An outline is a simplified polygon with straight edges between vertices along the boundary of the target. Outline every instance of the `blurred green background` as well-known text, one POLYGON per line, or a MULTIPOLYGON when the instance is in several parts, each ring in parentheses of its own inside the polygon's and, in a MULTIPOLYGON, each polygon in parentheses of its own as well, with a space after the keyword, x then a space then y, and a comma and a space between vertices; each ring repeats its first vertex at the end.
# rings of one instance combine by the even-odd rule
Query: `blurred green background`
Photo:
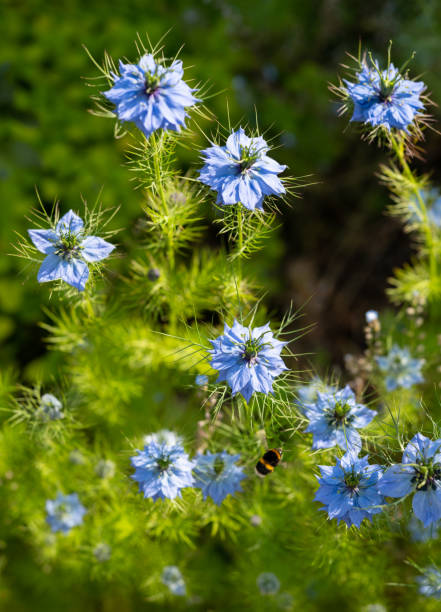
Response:
MULTIPOLYGON (((51 357, 45 356, 44 333, 37 324, 46 317, 42 309, 48 303, 48 292, 36 283, 34 267, 27 270, 11 254, 16 231, 23 233, 29 225, 26 217, 37 202, 36 187, 46 205, 60 199, 63 211, 80 206, 80 196, 93 203, 101 188, 104 206, 122 206, 114 225, 130 229, 139 215, 140 193, 132 189, 124 159, 124 143, 113 140, 113 122, 90 115, 91 104, 85 78, 96 77, 96 70, 81 45, 85 44, 96 58, 101 59, 105 49, 115 58, 123 56, 136 60, 135 35, 147 33, 154 44, 169 30, 165 42, 167 56, 173 56, 182 45, 187 78, 210 83, 212 92, 226 91, 210 99, 207 105, 225 124, 228 100, 232 121, 254 121, 256 105, 261 128, 266 128, 282 148, 277 154, 295 176, 312 174, 315 185, 304 190, 303 198, 284 211, 283 226, 266 250, 271 264, 266 268, 270 304, 277 315, 292 299, 297 306, 312 298, 307 307, 307 320, 318 325, 303 341, 303 350, 319 354, 323 365, 340 362, 343 355, 361 343, 363 311, 385 305, 384 287, 393 267, 408 259, 412 248, 397 222, 383 215, 387 204, 387 192, 377 184, 374 174, 385 153, 361 142, 353 130, 344 131, 348 120, 338 118, 327 83, 335 80, 339 64, 345 60, 345 51, 356 52, 359 40, 383 58, 389 38, 394 40, 393 56, 399 65, 416 49, 417 54, 411 68, 414 75, 422 73, 435 101, 441 101, 441 3, 436 0, 355 2, 351 0, 268 0, 227 2, 223 0, 164 0, 154 3, 143 0, 120 0, 110 3, 79 0, 48 2, 1 2, 0 120, 1 126, 0 178, 2 189, 0 212, 0 366, 15 365, 27 381, 43 374, 51 357)), ((441 157, 439 139, 428 133, 425 168, 436 171, 441 157)), ((187 153, 182 156, 183 170, 197 161, 187 153)))

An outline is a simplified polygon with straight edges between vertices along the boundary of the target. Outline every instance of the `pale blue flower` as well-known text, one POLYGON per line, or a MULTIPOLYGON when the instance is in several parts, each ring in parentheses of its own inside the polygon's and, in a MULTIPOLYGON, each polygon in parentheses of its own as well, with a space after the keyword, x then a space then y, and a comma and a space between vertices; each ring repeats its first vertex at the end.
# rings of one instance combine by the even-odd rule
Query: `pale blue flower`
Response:
POLYGON ((54 395, 50 394, 45 394, 41 397, 40 404, 40 413, 41 419, 46 421, 53 420, 59 420, 64 418, 63 406, 61 402, 54 395))
POLYGON ((385 382, 387 391, 391 391, 401 387, 407 388, 424 381, 421 370, 424 364, 424 359, 414 359, 407 348, 401 348, 395 344, 391 349, 387 356, 376 357, 376 361, 381 371, 386 374, 385 382))
POLYGON ((274 379, 280 374, 287 369, 280 355, 281 351, 286 343, 278 340, 272 334, 269 323, 263 326, 254 328, 243 326, 235 320, 231 328, 225 323, 223 335, 214 340, 209 340, 214 348, 209 351, 212 357, 210 365, 219 372, 217 382, 226 381, 231 388, 233 396, 240 392, 248 403, 254 392, 272 393, 274 379))
POLYGON ((68 533, 74 527, 82 524, 84 515, 87 511, 80 502, 77 493, 66 495, 58 493, 56 500, 46 500, 47 521, 53 532, 59 532, 68 533))
POLYGON ((245 477, 242 468, 236 465, 236 461, 240 460, 240 455, 231 455, 224 451, 217 453, 211 453, 207 451, 205 454, 198 454, 196 457, 196 464, 194 470, 195 483, 194 486, 202 490, 204 500, 211 497, 215 504, 220 505, 227 496, 242 490, 240 483, 245 477))
POLYGON ((280 581, 274 573, 270 572, 262 572, 257 578, 256 582, 260 592, 263 595, 276 595, 280 588, 280 581))
POLYGON ((376 413, 365 406, 356 402, 355 394, 348 385, 343 390, 327 393, 318 392, 316 401, 312 404, 307 405, 304 413, 309 422, 308 426, 305 431, 313 434, 313 449, 330 448, 337 445, 345 450, 353 446, 361 447, 361 438, 357 430, 365 427, 372 421, 376 413))
POLYGON ((204 386, 208 384, 209 380, 208 376, 206 375, 197 375, 195 379, 195 384, 199 386, 204 386))
POLYGON ((249 209, 262 209, 264 198, 270 195, 280 195, 285 193, 285 188, 277 175, 287 167, 279 164, 267 155, 269 148, 265 140, 261 137, 248 137, 242 128, 229 135, 225 146, 214 145, 202 151, 205 164, 200 171, 199 180, 217 192, 217 204, 232 205, 239 203, 249 209))
POLYGON ((408 131, 408 127, 423 109, 424 105, 420 98, 425 88, 425 83, 405 79, 391 62, 386 70, 380 71, 377 62, 370 66, 364 63, 355 83, 344 80, 347 92, 354 105, 351 121, 362 122, 374 127, 381 126, 389 130, 393 128, 400 130, 408 131))
POLYGON ((186 588, 184 580, 182 574, 177 566, 166 566, 163 570, 161 579, 164 584, 168 587, 172 594, 180 596, 184 596, 186 593, 186 588))
POLYGON ((195 89, 190 88, 183 80, 183 74, 182 61, 175 59, 169 67, 157 62, 152 54, 144 54, 137 64, 125 64, 120 60, 119 65, 120 75, 112 73, 113 87, 104 93, 107 99, 116 105, 116 113, 119 119, 124 122, 133 122, 148 137, 155 131, 159 129, 178 131, 185 125, 185 120, 188 114, 185 110, 200 101, 192 95, 195 89))
POLYGON ((427 597, 431 597, 440 601, 441 597, 441 572, 437 567, 433 566, 429 566, 424 569, 424 573, 416 578, 417 583, 419 584, 419 592, 423 595, 427 597))
POLYGON ((402 498, 414 493, 412 505, 415 516, 427 527, 441 519, 441 439, 433 441, 418 432, 412 439, 405 448, 402 459, 402 463, 393 465, 386 470, 379 484, 379 491, 385 496, 396 498, 402 498))
POLYGON ((78 290, 83 291, 89 276, 88 263, 98 262, 109 256, 115 247, 101 238, 94 236, 84 236, 84 225, 82 219, 71 210, 58 221, 54 230, 28 230, 29 235, 36 248, 46 256, 39 270, 37 278, 38 282, 42 283, 61 279, 78 290))
POLYGON ((158 499, 174 499, 181 496, 181 489, 194 486, 194 479, 192 473, 194 462, 190 460, 180 444, 169 445, 164 442, 151 441, 142 451, 137 450, 138 455, 131 458, 131 463, 135 468, 135 472, 131 477, 139 483, 140 492, 144 493, 145 498, 150 497, 154 502, 158 499))
POLYGON ((378 465, 369 465, 367 456, 359 458, 355 450, 351 449, 341 459, 337 459, 336 466, 319 466, 322 475, 317 479, 320 485, 315 497, 315 501, 322 502, 325 506, 322 510, 326 511, 330 519, 336 518, 338 522, 344 521, 349 528, 352 524, 359 528, 364 519, 372 520, 372 516, 381 512, 381 508, 377 507, 384 503, 383 496, 378 492, 377 487, 382 474, 382 468, 378 465))

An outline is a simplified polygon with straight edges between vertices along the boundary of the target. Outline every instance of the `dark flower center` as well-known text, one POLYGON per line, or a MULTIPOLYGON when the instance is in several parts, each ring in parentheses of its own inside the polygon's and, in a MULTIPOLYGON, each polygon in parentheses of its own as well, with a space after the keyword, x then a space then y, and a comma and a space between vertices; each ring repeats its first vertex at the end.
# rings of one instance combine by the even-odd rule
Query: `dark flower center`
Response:
POLYGON ((337 401, 334 407, 334 409, 329 411, 328 418, 329 424, 335 427, 351 424, 349 423, 353 420, 353 416, 349 414, 351 407, 347 402, 337 401))
POLYGON ((220 457, 216 457, 215 462, 214 460, 213 468, 216 475, 217 476, 218 476, 223 472, 225 465, 225 464, 224 460, 220 457))
POLYGON ((347 489, 349 489, 352 493, 357 494, 358 494, 359 490, 359 485, 361 478, 359 474, 352 472, 347 472, 349 473, 345 473, 344 480, 347 489))
POLYGON ((169 457, 168 456, 164 456, 162 457, 157 459, 157 466, 160 472, 163 472, 167 470, 171 464, 172 463, 169 457))
POLYGON ((392 101, 394 91, 398 81, 399 77, 391 81, 387 80, 381 79, 379 88, 378 92, 379 100, 384 103, 391 103, 392 101))
POLYGON ((72 232, 68 231, 68 232, 61 234, 59 241, 55 246, 55 255, 65 260, 69 261, 80 256, 81 249, 82 249, 78 235, 72 232))
POLYGON ((145 91, 147 95, 150 95, 154 93, 158 90, 160 83, 161 77, 156 73, 145 73, 145 91))
POLYGON ((250 339, 244 343, 244 348, 242 356, 243 358, 248 364, 253 365, 258 362, 258 354, 262 347, 261 342, 257 339, 250 339))
POLYGON ((412 484, 416 484, 416 488, 421 491, 434 490, 438 489, 438 484, 441 479, 441 464, 437 463, 433 463, 433 460, 423 463, 424 459, 418 458, 416 461, 419 467, 415 467, 415 474, 411 480, 412 484))
POLYGON ((241 149, 241 158, 239 161, 239 172, 242 174, 246 173, 253 165, 259 156, 259 152, 252 148, 252 146, 246 147, 242 146, 241 149))

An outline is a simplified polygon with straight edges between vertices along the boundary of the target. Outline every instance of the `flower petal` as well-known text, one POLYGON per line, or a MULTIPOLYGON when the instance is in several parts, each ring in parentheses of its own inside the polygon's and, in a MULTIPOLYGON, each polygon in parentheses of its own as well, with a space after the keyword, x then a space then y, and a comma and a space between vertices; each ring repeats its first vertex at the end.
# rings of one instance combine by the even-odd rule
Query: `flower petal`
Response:
POLYGON ((81 254, 84 259, 89 262, 94 262, 99 261, 109 256, 114 249, 116 247, 112 244, 99 237, 91 236, 87 236, 81 243, 82 250, 81 254))

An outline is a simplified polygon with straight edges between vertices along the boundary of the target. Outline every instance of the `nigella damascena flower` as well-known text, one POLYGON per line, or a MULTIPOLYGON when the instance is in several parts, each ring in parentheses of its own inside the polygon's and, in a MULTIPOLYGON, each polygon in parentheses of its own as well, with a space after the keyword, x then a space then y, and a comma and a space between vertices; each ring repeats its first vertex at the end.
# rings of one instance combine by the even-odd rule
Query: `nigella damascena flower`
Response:
POLYGON ((211 497, 215 504, 220 505, 227 496, 232 495, 237 491, 242 491, 240 481, 245 478, 242 468, 236 465, 236 461, 240 460, 240 455, 231 455, 224 451, 217 453, 212 453, 208 452, 196 456, 196 464, 194 470, 195 482, 194 486, 202 490, 204 500, 211 497))
POLYGON ((195 105, 199 100, 193 96, 194 89, 190 88, 183 80, 183 74, 182 61, 175 59, 169 67, 156 62, 152 54, 144 54, 137 64, 125 64, 120 60, 119 65, 120 75, 112 73, 113 86, 110 90, 103 92, 106 98, 116 105, 116 114, 121 121, 132 122, 148 137, 155 131, 159 129, 178 131, 185 125, 185 119, 188 115, 186 108, 195 105))
POLYGON ((330 519, 336 518, 338 522, 344 521, 349 528, 352 524, 359 528, 363 519, 372 520, 372 516, 381 512, 381 508, 377 507, 384 503, 383 496, 378 492, 377 487, 382 474, 382 468, 378 465, 369 465, 367 456, 359 458, 356 451, 352 449, 345 454, 341 459, 337 459, 336 466, 320 466, 321 476, 317 477, 320 485, 314 500, 321 502, 326 506, 322 510, 326 511, 330 519))
POLYGON ((58 221, 55 229, 46 230, 40 229, 28 230, 29 235, 36 248, 46 256, 39 270, 37 278, 38 282, 42 283, 61 279, 78 290, 83 291, 89 276, 88 263, 98 262, 109 256, 115 247, 98 236, 84 236, 84 222, 71 210, 58 221))
POLYGON ((228 137, 225 147, 214 144, 201 152, 206 165, 200 170, 199 180, 217 192, 217 204, 232 205, 239 203, 251 210, 256 208, 261 210, 265 196, 285 194, 285 188, 277 175, 287 167, 279 164, 267 155, 269 148, 265 140, 261 137, 247 137, 242 127, 228 137))
POLYGON ((131 463, 135 468, 135 472, 131 477, 138 482, 140 491, 144 493, 144 497, 149 497, 154 501, 160 499, 181 497, 181 489, 194 486, 194 479, 192 473, 194 462, 189 459, 181 444, 168 444, 164 442, 153 441, 145 445, 143 451, 137 450, 138 455, 131 458, 131 463))
POLYGON ((423 569, 424 573, 416 578, 416 580, 419 585, 419 592, 427 597, 431 597, 438 600, 441 599, 441 572, 437 567, 433 566, 429 566, 423 569))
POLYGON ((47 521, 53 532, 59 532, 68 533, 71 528, 82 524, 84 515, 87 511, 80 502, 77 494, 75 493, 69 495, 65 495, 58 493, 56 500, 46 500, 47 521))
POLYGON ((388 391, 394 390, 400 387, 409 388, 413 385, 425 381, 421 373, 421 369, 424 364, 424 359, 414 359, 407 348, 401 348, 397 345, 393 345, 387 356, 376 357, 376 361, 379 367, 386 375, 385 384, 388 391))
POLYGON ((280 355, 282 349, 286 343, 278 340, 272 335, 269 322, 264 326, 253 328, 243 326, 235 320, 231 328, 225 323, 223 334, 216 339, 210 341, 214 348, 209 351, 212 358, 210 364, 219 374, 217 382, 226 381, 231 388, 233 395, 240 393, 248 403, 254 392, 272 393, 274 379, 282 372, 287 369, 280 355))
POLYGON ((274 573, 268 572, 264 572, 259 574, 256 581, 259 590, 262 595, 276 595, 280 588, 280 581, 274 573))
POLYGON ((354 108, 351 121, 363 122, 372 125, 373 127, 382 126, 389 130, 393 128, 406 131, 408 127, 425 107, 420 99, 426 84, 406 79, 391 62, 386 70, 380 71, 377 61, 370 66, 364 63, 355 83, 344 80, 347 91, 354 104, 354 108))
POLYGON ((184 596, 186 593, 186 586, 181 572, 177 566, 166 566, 163 570, 161 578, 163 583, 168 587, 172 594, 180 596, 184 596))
POLYGON ((441 519, 441 439, 432 441, 418 432, 412 439, 405 448, 402 458, 402 463, 393 465, 386 470, 382 479, 379 484, 379 491, 385 496, 397 498, 402 498, 414 492, 412 505, 415 516, 427 527, 441 519))
POLYGON ((63 406, 61 402, 54 395, 50 394, 45 394, 41 397, 40 404, 40 418, 45 421, 54 420, 59 420, 64 418, 63 406))
POLYGON ((316 401, 312 404, 306 405, 305 416, 309 420, 309 424, 305 431, 313 434, 313 449, 331 448, 336 445, 340 446, 344 450, 352 446, 361 447, 361 439, 357 430, 366 427, 372 420, 376 413, 365 406, 356 402, 355 394, 348 385, 343 390, 326 393, 318 392, 316 401))

